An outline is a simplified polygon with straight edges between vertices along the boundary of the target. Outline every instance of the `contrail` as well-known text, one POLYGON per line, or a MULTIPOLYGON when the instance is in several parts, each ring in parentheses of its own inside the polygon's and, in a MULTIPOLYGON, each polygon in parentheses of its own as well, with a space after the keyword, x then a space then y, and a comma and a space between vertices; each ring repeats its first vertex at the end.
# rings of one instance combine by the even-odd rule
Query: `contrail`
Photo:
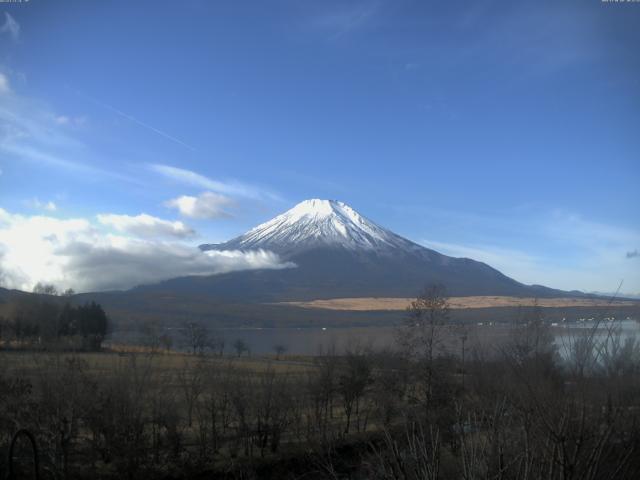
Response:
POLYGON ((135 123, 142 127, 154 132, 159 135, 165 138, 181 145, 192 151, 197 151, 196 149, 179 139, 150 125, 145 123, 126 113, 114 107, 89 96, 79 91, 76 92, 76 93, 95 104, 135 123))

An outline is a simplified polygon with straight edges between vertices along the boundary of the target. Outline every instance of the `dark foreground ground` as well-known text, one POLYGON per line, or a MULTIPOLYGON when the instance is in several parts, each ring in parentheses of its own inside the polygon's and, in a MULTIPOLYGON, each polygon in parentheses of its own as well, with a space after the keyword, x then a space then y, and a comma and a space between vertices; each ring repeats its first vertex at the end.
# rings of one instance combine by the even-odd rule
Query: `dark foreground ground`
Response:
POLYGON ((20 428, 29 431, 37 441, 41 478, 119 478, 426 479, 473 478, 640 479, 640 363, 640 345, 631 337, 623 337, 613 323, 603 336, 583 332, 568 339, 565 355, 560 355, 549 323, 531 322, 505 333, 499 346, 471 345, 462 331, 458 337, 460 356, 449 355, 444 345, 448 342, 427 324, 404 331, 394 350, 376 350, 357 344, 341 353, 330 351, 314 356, 275 355, 256 357, 194 355, 139 347, 117 352, 75 353, 46 350, 0 351, 0 479, 7 475, 10 462, 24 473, 31 468, 32 451, 22 436, 10 461, 6 453, 12 437, 20 428))

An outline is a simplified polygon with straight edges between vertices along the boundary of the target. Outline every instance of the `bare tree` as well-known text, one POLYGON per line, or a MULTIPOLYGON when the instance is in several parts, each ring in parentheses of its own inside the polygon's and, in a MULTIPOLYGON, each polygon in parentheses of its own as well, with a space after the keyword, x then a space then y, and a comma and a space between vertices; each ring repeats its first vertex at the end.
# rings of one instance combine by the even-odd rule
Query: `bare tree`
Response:
POLYGON ((209 345, 209 332, 207 328, 196 322, 190 321, 184 323, 183 326, 182 333, 185 339, 187 345, 193 354, 202 354, 209 345))
POLYGON ((51 465, 66 479, 69 475, 71 446, 80 436, 82 419, 87 410, 87 399, 95 393, 96 384, 87 375, 88 364, 79 357, 74 355, 65 358, 60 355, 48 355, 42 359, 33 359, 37 366, 37 387, 43 401, 39 402, 38 414, 40 426, 40 439, 45 452, 49 453, 51 465))
POLYGON ((360 414, 361 404, 367 388, 372 382, 372 374, 370 360, 360 352, 352 352, 347 353, 345 365, 338 381, 339 391, 342 397, 344 411, 346 419, 346 423, 344 433, 348 434, 350 430, 352 419, 355 415, 356 423, 356 429, 360 431, 360 414))
POLYGON ((322 442, 326 442, 329 438, 331 423, 334 413, 334 397, 337 392, 338 362, 335 345, 332 345, 328 351, 320 354, 313 360, 316 368, 307 372, 306 383, 306 396, 311 403, 307 408, 307 440, 313 440, 317 434, 322 442))
POLYGON ((267 447, 274 453, 278 450, 282 436, 290 420, 290 406, 292 402, 288 393, 288 377, 283 374, 278 374, 271 367, 265 372, 260 374, 255 386, 258 393, 255 398, 254 406, 255 418, 255 432, 262 457, 267 447))
POLYGON ((234 349, 235 350, 238 357, 242 356, 242 354, 246 352, 249 353, 249 348, 245 341, 241 339, 237 339, 234 343, 233 345, 234 349))
POLYGON ((214 331, 211 335, 209 341, 210 347, 214 352, 214 353, 220 357, 223 357, 226 343, 225 337, 222 333, 218 331, 214 331))
POLYGON ((169 334, 165 332, 159 336, 159 341, 161 345, 167 353, 170 352, 171 349, 173 345, 173 340, 170 334, 169 334))
POLYGON ((191 427, 193 422, 193 413, 195 405, 204 389, 204 376, 205 366, 203 362, 199 361, 194 365, 188 358, 184 358, 182 366, 178 371, 177 376, 177 380, 184 396, 187 412, 188 426, 191 427))
POLYGON ((280 357, 287 351, 287 347, 285 345, 281 344, 278 344, 273 347, 273 348, 276 354, 276 359, 280 361, 280 357))
POLYGON ((544 357, 552 356, 555 352, 554 338, 549 326, 544 320, 544 316, 536 298, 533 306, 518 322, 512 330, 510 343, 507 347, 512 358, 517 361, 523 361, 528 358, 540 359, 544 357))
POLYGON ((437 428, 430 425, 426 433, 420 424, 409 424, 405 426, 406 431, 398 438, 394 438, 389 431, 384 430, 383 445, 380 449, 374 445, 374 461, 368 478, 390 480, 436 480, 440 478, 441 462, 441 436, 437 428))
POLYGON ((203 372, 204 378, 204 389, 201 402, 196 403, 196 412, 198 420, 198 435, 201 452, 205 453, 209 450, 216 453, 219 449, 222 441, 232 423, 232 415, 231 396, 233 383, 238 373, 230 362, 219 368, 213 365, 208 368, 203 372))
POLYGON ((440 285, 433 285, 426 288, 407 308, 407 314, 404 324, 397 333, 398 342, 406 355, 418 363, 423 387, 423 399, 427 410, 429 409, 432 401, 436 357, 442 352, 445 333, 443 328, 449 320, 449 303, 444 287, 440 285))
POLYGON ((161 345, 162 327, 157 320, 153 320, 146 322, 142 325, 141 330, 144 337, 144 344, 154 353, 158 351, 161 345))
POLYGON ((33 293, 47 295, 58 295, 58 291, 56 287, 52 284, 47 284, 42 282, 38 282, 34 287, 33 289, 33 293))
POLYGON ((122 359, 116 366, 111 375, 101 376, 98 387, 87 400, 88 408, 84 421, 92 447, 105 463, 113 463, 120 478, 137 478, 140 470, 148 462, 147 451, 149 436, 145 428, 148 423, 152 410, 149 406, 151 396, 155 393, 152 363, 153 356, 141 358, 133 355, 122 359))

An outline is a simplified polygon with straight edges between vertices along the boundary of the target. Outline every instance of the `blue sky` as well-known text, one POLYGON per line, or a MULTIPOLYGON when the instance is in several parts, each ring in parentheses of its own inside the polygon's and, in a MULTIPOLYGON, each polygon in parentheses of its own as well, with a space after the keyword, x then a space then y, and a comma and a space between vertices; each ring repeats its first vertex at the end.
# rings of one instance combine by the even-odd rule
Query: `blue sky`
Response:
MULTIPOLYGON (((640 133, 640 28, 640 4, 597 1, 473 2, 390 1, 319 2, 305 1, 241 2, 34 1, 0 4, 0 217, 0 248, 0 284, 27 288, 39 278, 71 286, 78 281, 61 273, 72 254, 51 262, 52 268, 19 269, 18 236, 31 232, 47 240, 61 227, 73 240, 78 226, 93 239, 109 236, 108 249, 119 242, 144 241, 159 249, 226 240, 310 197, 343 200, 369 218, 409 238, 447 254, 481 259, 521 281, 568 289, 611 291, 623 280, 623 292, 640 293, 640 133)), ((47 246, 54 256, 69 245, 47 246)))

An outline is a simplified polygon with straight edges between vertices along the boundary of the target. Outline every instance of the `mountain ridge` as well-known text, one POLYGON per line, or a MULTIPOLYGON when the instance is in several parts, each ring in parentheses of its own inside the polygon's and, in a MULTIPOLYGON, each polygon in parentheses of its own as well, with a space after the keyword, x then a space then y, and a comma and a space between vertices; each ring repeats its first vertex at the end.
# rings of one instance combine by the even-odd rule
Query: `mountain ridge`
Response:
POLYGON ((540 286, 528 286, 509 277, 485 263, 467 258, 449 257, 402 237, 370 220, 345 203, 335 200, 308 199, 301 202, 285 212, 224 243, 200 245, 201 250, 268 250, 278 254, 282 260, 295 263, 297 267, 277 271, 255 270, 202 277, 185 277, 165 281, 152 287, 138 287, 144 289, 192 291, 233 299, 248 298, 263 301, 289 301, 361 296, 414 296, 428 283, 442 283, 451 295, 561 296, 567 292, 540 286))

